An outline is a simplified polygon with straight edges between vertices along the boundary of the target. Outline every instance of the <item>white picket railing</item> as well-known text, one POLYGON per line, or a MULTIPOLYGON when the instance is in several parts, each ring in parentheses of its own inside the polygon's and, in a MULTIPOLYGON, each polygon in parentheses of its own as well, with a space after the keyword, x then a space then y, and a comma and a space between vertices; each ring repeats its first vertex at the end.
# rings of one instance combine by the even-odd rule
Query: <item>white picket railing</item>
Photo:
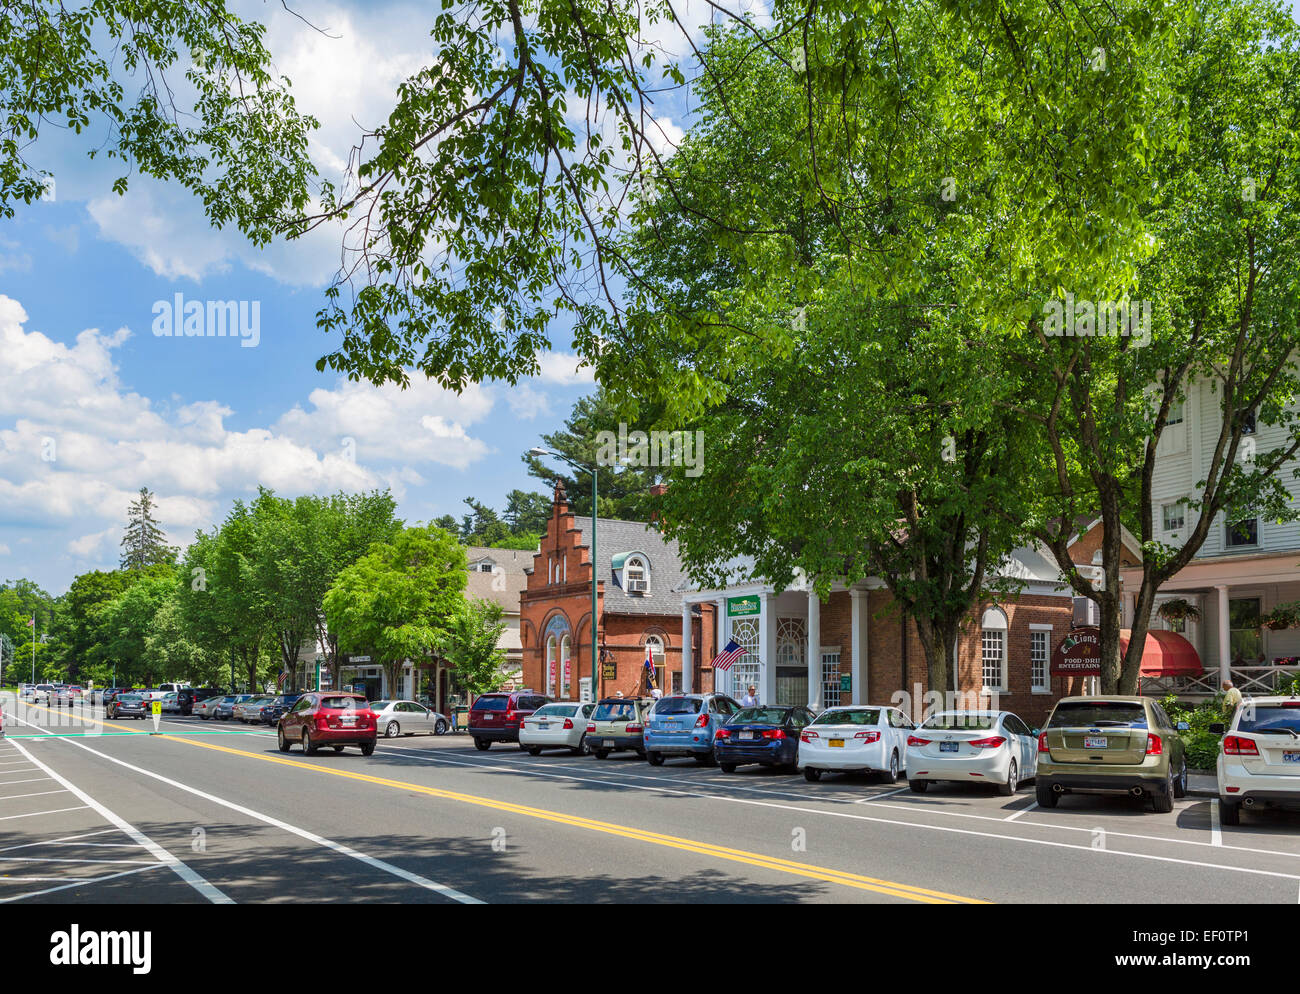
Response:
MULTIPOLYGON (((1222 676, 1217 668, 1205 672, 1198 676, 1144 678, 1141 682, 1141 693, 1148 696, 1159 697, 1172 693, 1180 697, 1193 700, 1213 697, 1220 692, 1222 676)), ((1261 666, 1232 666, 1229 670, 1229 677, 1237 689, 1245 696, 1265 696, 1275 693, 1276 679, 1283 674, 1288 681, 1300 673, 1300 666, 1265 665, 1261 666)))

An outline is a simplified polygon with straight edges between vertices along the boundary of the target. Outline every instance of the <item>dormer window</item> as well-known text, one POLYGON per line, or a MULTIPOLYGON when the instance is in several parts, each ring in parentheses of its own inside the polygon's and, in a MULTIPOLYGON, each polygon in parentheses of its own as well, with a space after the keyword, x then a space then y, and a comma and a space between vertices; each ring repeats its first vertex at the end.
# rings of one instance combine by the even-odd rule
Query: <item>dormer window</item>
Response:
POLYGON ((649 590, 649 572, 645 560, 639 556, 628 557, 624 565, 624 581, 626 591, 630 594, 647 594, 649 590))

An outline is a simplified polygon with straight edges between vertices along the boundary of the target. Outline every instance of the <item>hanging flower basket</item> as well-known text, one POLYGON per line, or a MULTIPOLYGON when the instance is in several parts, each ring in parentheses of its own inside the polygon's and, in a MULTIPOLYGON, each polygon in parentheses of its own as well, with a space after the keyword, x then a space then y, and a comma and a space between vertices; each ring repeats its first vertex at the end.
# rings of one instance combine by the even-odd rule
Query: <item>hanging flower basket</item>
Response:
POLYGON ((1300 600, 1277 605, 1262 618, 1262 624, 1271 630, 1280 630, 1289 628, 1300 627, 1300 600))
POLYGON ((1201 617, 1199 609, 1183 597, 1163 601, 1157 608, 1157 614, 1164 620, 1171 623, 1189 619, 1196 621, 1201 617))

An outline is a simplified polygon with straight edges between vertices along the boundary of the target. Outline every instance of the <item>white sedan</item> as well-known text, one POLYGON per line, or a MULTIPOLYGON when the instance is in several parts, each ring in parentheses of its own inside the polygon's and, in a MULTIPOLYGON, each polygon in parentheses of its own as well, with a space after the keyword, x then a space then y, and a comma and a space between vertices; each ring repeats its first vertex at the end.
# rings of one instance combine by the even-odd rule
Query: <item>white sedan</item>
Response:
POLYGON ((576 754, 580 754, 589 719, 595 708, 594 703, 559 702, 546 704, 523 719, 520 726, 519 737, 520 748, 535 756, 540 754, 543 748, 567 748, 576 754))
POLYGON ((888 782, 896 782, 904 763, 907 739, 914 726, 902 711, 895 707, 853 706, 831 708, 822 712, 801 731, 797 762, 809 782, 816 782, 827 771, 849 772, 854 771, 882 773, 888 782))
POLYGON ((1211 725, 1211 731, 1227 731, 1221 743, 1217 766, 1221 823, 1228 825, 1239 825, 1242 806, 1255 811, 1267 807, 1300 809, 1300 697, 1263 697, 1247 699, 1238 708, 1227 728, 1211 725))
POLYGON ((384 700, 370 703, 369 708, 377 714, 376 725, 377 733, 387 737, 421 733, 439 735, 445 734, 449 727, 446 717, 413 701, 405 700, 384 700))
POLYGON ((930 716, 912 734, 908 741, 906 765, 910 788, 917 793, 924 792, 930 784, 939 781, 994 784, 999 794, 1012 796, 1021 783, 1037 775, 1037 734, 1015 715, 1005 711, 944 711, 930 716))

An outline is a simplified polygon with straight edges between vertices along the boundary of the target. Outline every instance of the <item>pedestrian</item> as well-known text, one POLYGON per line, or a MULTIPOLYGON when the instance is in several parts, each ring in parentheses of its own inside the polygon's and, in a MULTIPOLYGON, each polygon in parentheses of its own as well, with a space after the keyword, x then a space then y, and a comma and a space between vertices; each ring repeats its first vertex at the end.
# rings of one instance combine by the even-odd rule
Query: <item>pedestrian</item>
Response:
POLYGON ((756 685, 750 684, 747 689, 747 693, 742 699, 741 704, 745 707, 755 707, 759 706, 759 700, 756 685))
POLYGON ((1241 704, 1243 700, 1241 692, 1234 686, 1231 680, 1223 680, 1222 687, 1224 694, 1223 707, 1226 719, 1230 722, 1236 710, 1241 704))

